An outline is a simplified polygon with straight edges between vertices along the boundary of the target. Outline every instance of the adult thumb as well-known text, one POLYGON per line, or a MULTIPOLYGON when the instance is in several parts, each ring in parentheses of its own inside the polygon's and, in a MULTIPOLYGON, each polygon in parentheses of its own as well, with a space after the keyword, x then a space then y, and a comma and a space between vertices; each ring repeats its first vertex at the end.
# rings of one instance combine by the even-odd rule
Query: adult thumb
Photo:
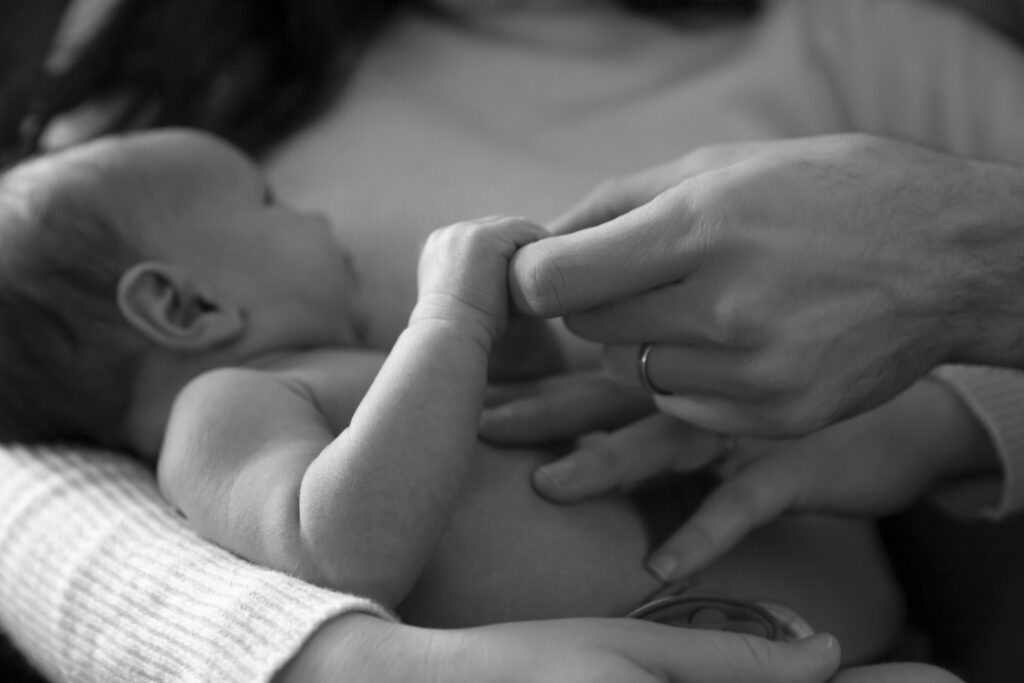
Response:
POLYGON ((701 263, 706 243, 697 227, 701 224, 701 216, 689 200, 685 186, 676 191, 663 193, 647 204, 605 223, 574 233, 553 236, 525 246, 512 257, 509 269, 509 290, 515 309, 527 314, 544 317, 553 317, 588 309, 607 302, 620 300, 685 278, 701 263))

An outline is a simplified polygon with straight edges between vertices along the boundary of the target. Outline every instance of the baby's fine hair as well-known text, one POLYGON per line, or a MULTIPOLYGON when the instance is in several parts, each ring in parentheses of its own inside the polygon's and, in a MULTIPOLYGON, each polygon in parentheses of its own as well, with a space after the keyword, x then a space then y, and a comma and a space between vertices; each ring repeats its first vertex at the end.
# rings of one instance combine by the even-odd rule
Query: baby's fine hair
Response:
POLYGON ((0 174, 0 441, 30 443, 62 441, 81 441, 119 447, 118 432, 131 400, 133 381, 146 342, 121 317, 116 300, 119 276, 138 259, 103 203, 73 179, 52 179, 45 168, 24 172, 31 160, 0 174))

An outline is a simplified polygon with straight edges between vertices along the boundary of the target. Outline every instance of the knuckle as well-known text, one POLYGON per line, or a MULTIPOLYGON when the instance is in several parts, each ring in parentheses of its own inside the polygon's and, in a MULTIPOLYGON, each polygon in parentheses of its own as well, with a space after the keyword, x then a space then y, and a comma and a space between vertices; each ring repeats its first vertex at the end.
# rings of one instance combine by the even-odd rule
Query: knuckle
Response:
POLYGON ((718 166, 723 158, 727 156, 728 152, 733 148, 729 145, 715 144, 700 147, 687 154, 684 158, 686 166, 697 171, 714 168, 718 166))
POLYGON ((819 410, 801 397, 790 400, 779 402, 766 418, 765 423, 771 425, 771 432, 773 436, 790 438, 803 436, 814 431, 823 424, 821 415, 819 410))
POLYGON ((735 222, 736 198, 737 189, 726 171, 716 169, 694 176, 685 191, 692 223, 697 234, 710 243, 724 233, 725 229, 735 222))
POLYGON ((627 182, 625 178, 619 177, 614 177, 604 180, 595 185, 591 191, 586 196, 586 200, 594 200, 608 196, 617 194, 623 190, 627 182))
POLYGON ((729 217, 735 206, 736 183, 730 181, 730 176, 726 171, 716 170, 695 177, 690 192, 690 198, 693 209, 700 218, 711 226, 726 225, 730 222, 729 217))
POLYGON ((799 368, 793 368, 784 359, 780 360, 775 354, 761 353, 745 364, 741 372, 741 388, 749 399, 762 402, 770 401, 775 402, 782 400, 792 395, 799 390, 800 382, 799 378, 801 374, 799 368))
POLYGON ((732 293, 719 298, 711 305, 709 315, 709 333, 713 341, 727 347, 750 348, 759 345, 768 335, 768 323, 758 307, 751 302, 745 295, 732 293))

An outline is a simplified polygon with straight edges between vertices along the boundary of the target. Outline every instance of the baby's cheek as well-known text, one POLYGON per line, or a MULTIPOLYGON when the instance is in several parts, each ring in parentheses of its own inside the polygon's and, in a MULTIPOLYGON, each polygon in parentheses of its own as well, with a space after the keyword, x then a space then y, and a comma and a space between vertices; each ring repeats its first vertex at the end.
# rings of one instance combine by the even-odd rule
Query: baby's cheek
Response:
POLYGON ((533 469, 549 457, 538 451, 499 451, 482 447, 450 524, 421 579, 398 611, 410 624, 438 627, 459 627, 506 621, 583 616, 622 616, 658 589, 659 584, 642 565, 650 546, 643 521, 627 497, 610 496, 570 506, 555 505, 539 498, 529 482, 533 469))

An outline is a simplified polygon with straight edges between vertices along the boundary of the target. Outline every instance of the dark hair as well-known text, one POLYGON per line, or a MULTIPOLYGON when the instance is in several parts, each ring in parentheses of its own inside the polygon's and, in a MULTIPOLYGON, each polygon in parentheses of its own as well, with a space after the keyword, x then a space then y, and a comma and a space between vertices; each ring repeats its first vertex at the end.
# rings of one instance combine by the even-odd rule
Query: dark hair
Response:
POLYGON ((71 183, 35 183, 33 178, 21 178, 22 165, 0 175, 0 406, 0 440, 26 442, 69 440, 121 446, 118 432, 132 397, 132 382, 147 342, 123 321, 116 304, 116 288, 121 273, 138 259, 94 197, 71 183))
POLYGON ((343 1, 330 0, 121 0, 112 10, 100 29, 68 66, 37 94, 47 102, 34 113, 45 117, 109 95, 123 96, 123 105, 101 133, 144 127, 188 126, 216 133, 251 153, 258 153, 307 119, 352 72, 362 52, 404 0, 343 1))
MULTIPOLYGON (((26 131, 37 134, 51 115, 108 95, 123 96, 123 107, 98 134, 142 127, 185 126, 207 130, 256 155, 309 119, 340 88, 355 69, 363 53, 399 8, 413 4, 429 9, 431 3, 420 0, 121 0, 98 32, 63 71, 36 90, 37 103, 26 131)), ((663 14, 685 10, 721 16, 748 14, 759 6, 758 0, 621 0, 622 4, 636 11, 663 14)))

